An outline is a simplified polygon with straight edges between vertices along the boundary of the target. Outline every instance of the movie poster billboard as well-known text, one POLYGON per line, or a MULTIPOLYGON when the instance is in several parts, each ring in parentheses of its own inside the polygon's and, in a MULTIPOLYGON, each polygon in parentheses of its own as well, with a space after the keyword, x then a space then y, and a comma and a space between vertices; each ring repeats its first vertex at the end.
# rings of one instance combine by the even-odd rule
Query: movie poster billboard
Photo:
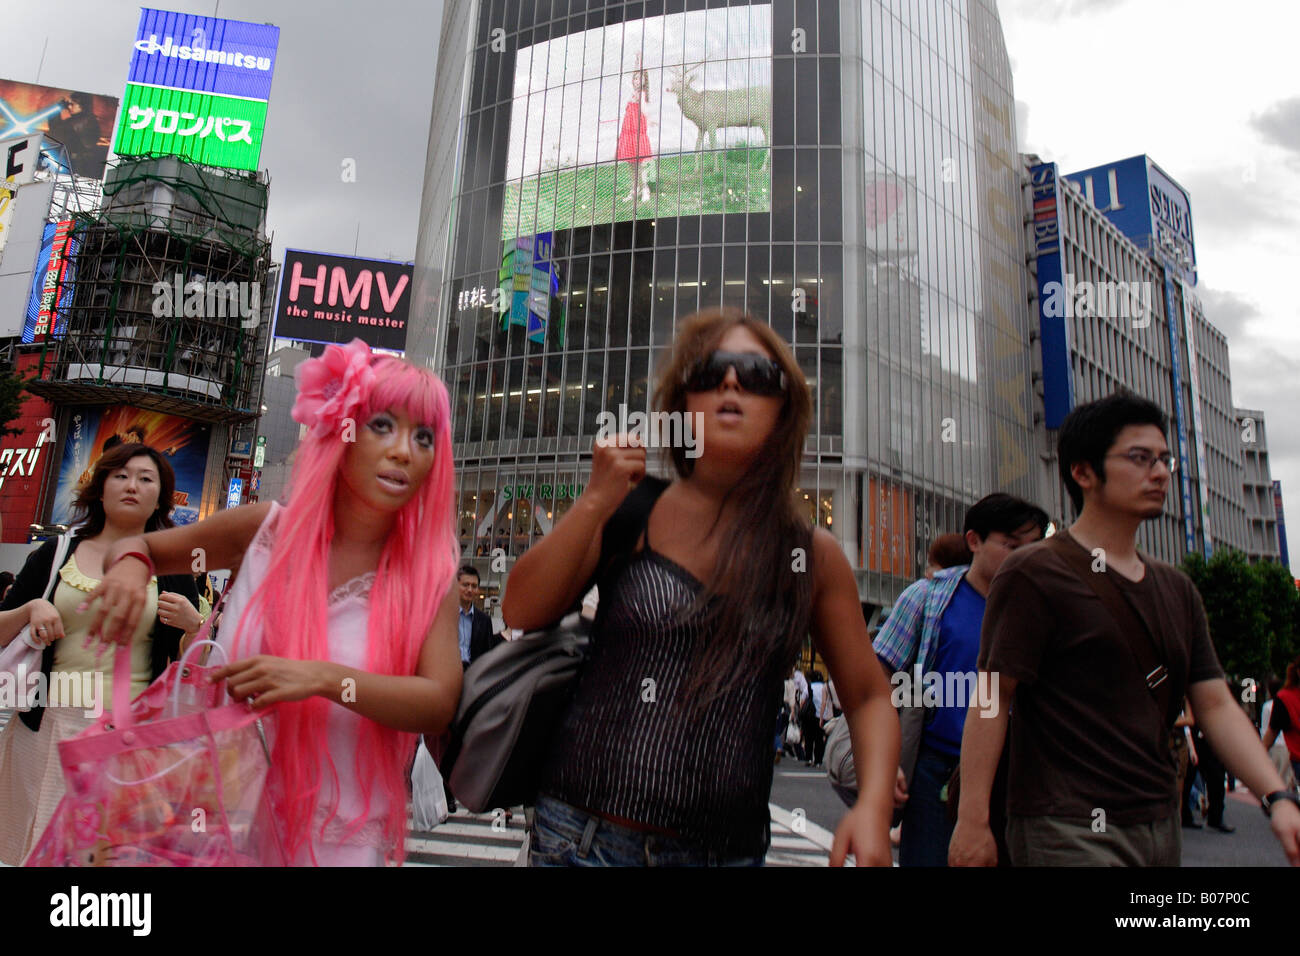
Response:
POLYGON ((46 134, 46 155, 76 175, 96 179, 102 178, 118 106, 118 98, 73 90, 0 79, 0 140, 41 132, 46 134))
POLYGON ((178 526, 198 521, 203 488, 211 429, 210 425, 161 413, 125 406, 73 408, 67 427, 51 518, 52 523, 70 525, 73 514, 73 503, 80 488, 90 480, 95 465, 106 449, 122 442, 142 442, 161 452, 176 474, 171 518, 178 526))
POLYGON ((516 58, 501 239, 612 221, 698 214, 766 212, 770 210, 772 107, 772 5, 760 3, 654 16, 571 33, 520 49, 516 58))

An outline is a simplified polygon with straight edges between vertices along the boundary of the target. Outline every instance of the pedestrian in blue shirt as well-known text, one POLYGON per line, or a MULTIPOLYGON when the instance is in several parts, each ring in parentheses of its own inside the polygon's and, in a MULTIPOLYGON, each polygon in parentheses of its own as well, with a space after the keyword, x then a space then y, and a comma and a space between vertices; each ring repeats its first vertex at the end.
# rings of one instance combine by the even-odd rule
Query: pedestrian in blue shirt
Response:
POLYGON ((997 704, 997 689, 979 686, 977 662, 985 603, 991 581, 1006 557, 1017 547, 1042 539, 1049 521, 1043 509, 1008 494, 996 493, 981 499, 967 511, 963 536, 972 556, 969 564, 946 568, 909 586, 900 596, 872 646, 893 680, 895 705, 926 707, 925 723, 914 754, 903 753, 898 785, 906 801, 903 813, 899 861, 901 866, 945 866, 953 824, 945 801, 947 785, 959 762, 963 728, 968 708, 997 704))

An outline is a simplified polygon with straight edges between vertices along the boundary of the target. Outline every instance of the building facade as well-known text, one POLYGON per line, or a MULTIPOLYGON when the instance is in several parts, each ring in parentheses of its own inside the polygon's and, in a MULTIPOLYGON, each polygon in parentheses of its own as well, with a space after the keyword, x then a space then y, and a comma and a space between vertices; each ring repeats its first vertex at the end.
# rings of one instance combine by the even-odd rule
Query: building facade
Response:
POLYGON ((1288 563, 1283 560, 1283 543, 1281 539, 1280 484, 1271 478, 1265 416, 1262 410, 1238 408, 1233 411, 1243 452, 1243 501, 1246 514, 1246 540, 1242 549, 1253 563, 1266 560, 1288 563))
POLYGON ((601 411, 647 410, 656 369, 678 319, 701 308, 734 305, 764 319, 790 343, 816 398, 799 491, 813 521, 836 535, 855 569, 864 605, 884 604, 921 571, 928 542, 938 533, 960 529, 966 506, 993 489, 1037 495, 1020 188, 1010 67, 995 6, 982 0, 805 0, 777 3, 568 0, 451 0, 446 4, 415 270, 415 309, 433 320, 410 335, 408 353, 441 371, 453 398, 461 544, 494 584, 524 549, 548 531, 582 490, 601 411))
POLYGON ((261 412, 261 394, 273 296, 270 242, 265 229, 268 185, 266 174, 234 172, 196 165, 178 157, 120 157, 106 172, 102 202, 92 211, 76 213, 71 222, 76 254, 59 287, 62 329, 27 346, 34 377, 27 390, 53 405, 55 467, 48 468, 40 489, 37 518, 51 528, 69 523, 75 490, 113 439, 143 441, 165 452, 176 474, 177 488, 172 517, 178 524, 191 523, 232 502, 231 488, 245 501, 249 488, 247 448, 232 459, 232 438, 249 429, 261 412))
MULTIPOLYGON (((1055 452, 1057 428, 1070 409, 1125 388, 1154 402, 1170 415, 1169 442, 1177 466, 1163 516, 1141 527, 1138 546, 1164 560, 1178 564, 1189 551, 1209 555, 1216 546, 1248 550, 1247 507, 1242 495, 1242 444, 1232 402, 1227 339, 1206 316, 1195 290, 1194 245, 1173 252, 1161 247, 1147 216, 1145 233, 1140 222, 1147 208, 1146 180, 1129 196, 1130 183, 1155 165, 1143 157, 1062 177, 1054 165, 1027 155, 1025 201, 1032 295, 1030 312, 1036 324, 1035 377, 1039 399, 1038 438, 1046 507, 1058 524, 1074 518, 1055 452)), ((1187 204, 1186 232, 1191 237, 1190 208, 1187 204)), ((1177 186, 1161 172, 1161 181, 1177 186)))

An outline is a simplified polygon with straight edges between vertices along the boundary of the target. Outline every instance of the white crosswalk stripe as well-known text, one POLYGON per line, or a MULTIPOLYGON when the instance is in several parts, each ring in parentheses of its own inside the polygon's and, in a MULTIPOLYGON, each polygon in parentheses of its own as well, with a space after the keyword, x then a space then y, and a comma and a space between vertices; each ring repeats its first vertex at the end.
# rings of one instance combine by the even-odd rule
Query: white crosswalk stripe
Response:
MULTIPOLYGON (((526 838, 522 811, 516 809, 510 822, 499 815, 470 813, 462 808, 433 831, 410 831, 406 845, 406 866, 486 866, 507 867, 516 865, 526 838)), ((793 817, 790 812, 772 804, 772 844, 764 861, 768 867, 827 867, 831 834, 813 823, 793 817)))

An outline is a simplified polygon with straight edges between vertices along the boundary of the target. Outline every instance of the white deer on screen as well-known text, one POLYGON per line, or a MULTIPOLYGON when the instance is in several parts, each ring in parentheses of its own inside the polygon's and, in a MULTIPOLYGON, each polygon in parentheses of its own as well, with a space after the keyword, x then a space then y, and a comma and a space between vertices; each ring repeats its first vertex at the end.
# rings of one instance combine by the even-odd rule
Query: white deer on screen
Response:
POLYGON ((678 67, 669 70, 670 80, 667 90, 675 95, 683 116, 695 125, 699 131, 695 148, 697 154, 702 150, 705 136, 709 137, 714 169, 718 168, 718 147, 720 130, 735 127, 756 127, 762 130, 767 153, 760 168, 767 168, 771 150, 771 87, 755 87, 721 90, 699 90, 694 87, 700 67, 689 69, 678 67))

